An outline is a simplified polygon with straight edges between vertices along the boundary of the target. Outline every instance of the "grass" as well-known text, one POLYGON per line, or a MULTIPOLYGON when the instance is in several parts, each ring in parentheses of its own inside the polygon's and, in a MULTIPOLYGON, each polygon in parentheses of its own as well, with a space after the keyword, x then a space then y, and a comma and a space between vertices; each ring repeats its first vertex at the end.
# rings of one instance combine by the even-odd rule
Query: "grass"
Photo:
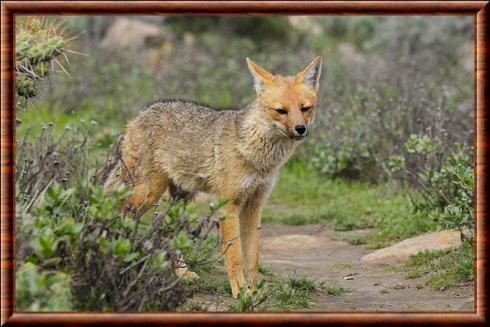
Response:
POLYGON ((366 244, 371 248, 380 248, 400 240, 435 229, 437 224, 427 218, 412 214, 412 209, 407 195, 393 189, 387 185, 373 185, 356 181, 332 180, 321 177, 305 163, 297 159, 289 161, 281 171, 280 177, 264 210, 263 221, 268 224, 273 222, 294 225, 301 225, 315 223, 330 223, 337 231, 347 231, 355 229, 374 228, 374 232, 368 235, 348 240, 353 244, 366 244))
POLYGON ((325 283, 321 283, 319 286, 321 290, 325 291, 327 294, 335 296, 340 296, 352 291, 352 289, 342 287, 335 284, 333 285, 326 285, 325 283))
POLYGON ((293 289, 300 291, 309 292, 314 292, 316 289, 316 285, 317 283, 313 280, 307 278, 301 277, 303 278, 298 278, 290 277, 288 281, 289 286, 293 289))
POLYGON ((209 273, 201 274, 199 279, 185 280, 185 287, 192 292, 195 296, 191 299, 179 307, 178 311, 202 311, 204 307, 203 297, 212 296, 220 303, 228 305, 227 311, 295 311, 305 309, 312 308, 316 298, 321 291, 333 296, 340 296, 353 290, 334 284, 332 285, 327 285, 323 282, 319 282, 315 280, 303 277, 290 277, 284 279, 274 274, 270 268, 262 266, 259 269, 264 276, 265 283, 259 285, 259 288, 255 294, 251 294, 244 292, 238 296, 237 300, 231 299, 231 289, 228 281, 225 276, 209 273))
POLYGON ((304 309, 311 308, 313 305, 314 299, 318 293, 317 293, 320 284, 316 281, 308 278, 300 277, 301 278, 293 277, 289 277, 287 281, 281 283, 280 281, 274 286, 272 295, 270 301, 272 305, 271 311, 294 311, 300 309, 304 309))
POLYGON ((297 289, 293 288, 290 284, 286 284, 279 287, 275 293, 274 292, 271 300, 274 304, 270 311, 295 311, 301 309, 310 309, 313 305, 313 297, 317 294, 313 291, 309 291, 302 289, 297 289))
POLYGON ((429 251, 423 252, 415 256, 411 257, 404 267, 407 271, 405 277, 408 279, 414 278, 427 277, 425 284, 433 289, 440 291, 453 287, 470 283, 474 280, 474 273, 475 269, 474 264, 474 245, 465 242, 462 247, 451 251, 429 251))
POLYGON ((260 265, 258 270, 262 275, 270 277, 274 276, 274 274, 272 268, 262 265, 260 265))
POLYGON ((118 119, 111 119, 112 112, 105 111, 94 105, 84 105, 68 111, 58 106, 51 106, 47 104, 39 103, 35 103, 35 105, 24 112, 18 113, 17 118, 21 120, 21 124, 16 127, 16 134, 17 138, 21 138, 28 130, 31 137, 41 132, 40 126, 52 122, 55 133, 60 134, 65 128, 65 126, 76 126, 85 122, 98 125, 98 135, 111 134, 115 132, 123 133, 125 121, 118 119))
POLYGON ((221 279, 216 277, 212 275, 207 275, 204 279, 202 273, 200 278, 185 280, 184 284, 187 289, 192 288, 193 293, 198 294, 210 294, 227 296, 231 296, 231 288, 227 279, 221 279))

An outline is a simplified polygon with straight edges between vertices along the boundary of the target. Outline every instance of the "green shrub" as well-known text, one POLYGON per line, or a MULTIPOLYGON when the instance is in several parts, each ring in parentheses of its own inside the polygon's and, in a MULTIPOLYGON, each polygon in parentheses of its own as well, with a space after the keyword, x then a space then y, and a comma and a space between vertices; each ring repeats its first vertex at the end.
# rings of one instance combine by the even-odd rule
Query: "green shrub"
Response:
POLYGON ((164 25, 168 26, 175 33, 180 36, 190 33, 196 34, 209 33, 215 33, 230 38, 247 38, 258 44, 263 44, 268 42, 285 43, 289 41, 293 31, 289 23, 288 17, 282 16, 257 17, 251 16, 202 16, 198 17, 194 16, 168 16, 163 21, 164 25), (290 33, 285 33, 285 31, 290 31, 290 33))
POLYGON ((409 182, 419 190, 419 195, 412 198, 415 210, 428 214, 428 218, 436 221, 444 228, 453 228, 462 231, 469 231, 472 236, 474 229, 474 169, 471 157, 463 144, 457 144, 453 151, 447 152, 439 138, 432 139, 426 135, 411 135, 404 146, 405 150, 404 156, 391 156, 388 164, 395 175, 402 182, 409 182))
POLYGON ((67 310, 114 311, 173 310, 191 293, 183 287, 182 278, 174 273, 178 267, 188 266, 192 269, 204 269, 215 263, 213 256, 221 245, 213 235, 218 225, 213 213, 220 207, 215 205, 207 217, 199 220, 194 207, 180 202, 162 202, 160 207, 155 207, 155 212, 136 219, 124 216, 120 209, 130 193, 123 185, 111 194, 106 194, 102 186, 104 177, 118 158, 117 144, 107 150, 98 148, 98 138, 91 135, 88 128, 82 134, 78 128, 65 129, 59 137, 50 126, 37 137, 18 143, 17 166, 21 169, 17 184, 16 245, 18 297, 17 306, 18 310, 67 310), (59 294, 62 301, 49 300, 52 294, 59 294), (101 151, 108 152, 101 160, 96 154, 101 151))
POLYGON ((362 179, 363 170, 367 166, 372 166, 375 164, 374 157, 369 151, 373 151, 367 143, 357 142, 353 144, 350 141, 342 144, 334 144, 330 142, 326 142, 321 144, 316 144, 312 157, 310 161, 312 167, 322 174, 332 177, 340 177, 348 179, 362 179))
POLYGON ((73 309, 72 302, 72 296, 70 290, 70 285, 71 281, 69 276, 65 273, 58 271, 44 271, 31 262, 27 262, 20 265, 16 272, 16 305, 19 310, 24 311, 67 311, 73 309))

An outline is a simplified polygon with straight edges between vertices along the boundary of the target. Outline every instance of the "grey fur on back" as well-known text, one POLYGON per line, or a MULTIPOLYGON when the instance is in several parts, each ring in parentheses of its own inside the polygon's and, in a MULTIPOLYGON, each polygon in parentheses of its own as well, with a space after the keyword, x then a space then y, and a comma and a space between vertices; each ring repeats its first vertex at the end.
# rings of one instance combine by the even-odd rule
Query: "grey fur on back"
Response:
MULTIPOLYGON (((222 110, 213 109, 192 102, 175 100, 158 102, 151 105, 134 120, 128 124, 128 131, 138 129, 148 136, 148 149, 141 152, 151 151, 144 156, 150 155, 157 167, 163 171, 174 184, 189 192, 201 191, 219 193, 219 186, 227 180, 233 180, 233 169, 237 170, 235 174, 249 176, 238 182, 237 191, 248 193, 248 190, 269 182, 268 176, 288 158, 294 147, 292 142, 283 142, 284 138, 275 138, 268 128, 261 128, 261 111, 254 107, 254 102, 244 109, 222 110)), ((132 140, 140 144, 145 144, 144 140, 132 140)))

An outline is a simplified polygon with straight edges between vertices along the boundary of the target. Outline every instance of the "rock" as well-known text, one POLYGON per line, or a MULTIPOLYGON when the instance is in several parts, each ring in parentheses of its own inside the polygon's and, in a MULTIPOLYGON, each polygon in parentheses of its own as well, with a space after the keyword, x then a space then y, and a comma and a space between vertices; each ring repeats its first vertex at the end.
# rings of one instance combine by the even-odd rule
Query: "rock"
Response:
POLYGON ((172 38, 171 34, 167 31, 159 24, 152 23, 130 18, 117 17, 109 27, 102 42, 104 45, 114 47, 124 48, 128 47, 137 49, 148 45, 153 46, 157 46, 172 38))
POLYGON ((410 238, 389 247, 378 250, 364 256, 361 260, 365 262, 380 262, 384 263, 401 261, 406 260, 410 257, 424 251, 443 250, 458 247, 461 245, 460 231, 444 230, 438 232, 430 233, 410 238))

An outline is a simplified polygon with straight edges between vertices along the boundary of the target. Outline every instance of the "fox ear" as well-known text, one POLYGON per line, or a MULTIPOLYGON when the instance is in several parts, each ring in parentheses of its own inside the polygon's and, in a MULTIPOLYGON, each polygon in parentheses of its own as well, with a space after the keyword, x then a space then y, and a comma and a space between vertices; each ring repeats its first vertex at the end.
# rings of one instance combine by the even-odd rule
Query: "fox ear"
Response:
POLYGON ((273 79, 273 74, 258 65, 250 59, 247 56, 246 61, 249 69, 254 79, 254 87, 257 93, 259 93, 263 91, 264 87, 264 83, 273 79))
POLYGON ((296 75, 297 82, 302 82, 308 86, 318 92, 319 84, 319 80, 321 73, 322 59, 318 56, 304 69, 296 75))

